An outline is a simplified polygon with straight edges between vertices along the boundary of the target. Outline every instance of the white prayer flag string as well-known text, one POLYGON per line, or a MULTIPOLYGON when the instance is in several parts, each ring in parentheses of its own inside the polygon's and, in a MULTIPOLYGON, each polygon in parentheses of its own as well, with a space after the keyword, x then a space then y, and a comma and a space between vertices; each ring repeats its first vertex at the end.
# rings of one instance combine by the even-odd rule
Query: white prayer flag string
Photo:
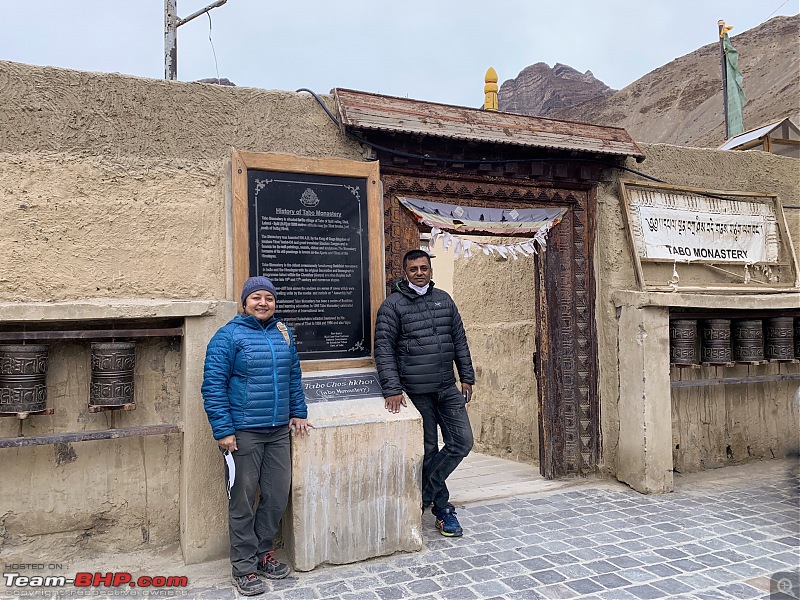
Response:
POLYGON ((443 250, 447 253, 452 245, 454 258, 469 258, 473 256, 475 251, 480 250, 486 255, 499 256, 505 259, 512 258, 517 261, 520 256, 524 257, 533 256, 546 248, 547 234, 550 227, 543 227, 535 234, 533 238, 511 244, 504 244, 479 242, 467 239, 433 227, 431 229, 428 248, 432 252, 438 240, 441 236, 443 250), (537 244, 540 250, 536 249, 537 244))

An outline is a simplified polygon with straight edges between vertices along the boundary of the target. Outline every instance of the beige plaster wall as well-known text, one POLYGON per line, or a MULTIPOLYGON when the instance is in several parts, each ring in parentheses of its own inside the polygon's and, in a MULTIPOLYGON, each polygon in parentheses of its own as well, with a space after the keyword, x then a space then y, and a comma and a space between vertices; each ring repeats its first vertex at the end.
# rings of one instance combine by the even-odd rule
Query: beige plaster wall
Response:
MULTIPOLYGON (((797 381, 684 390, 672 394, 673 459, 676 470, 690 471, 757 458, 784 455, 797 438, 798 409, 792 399, 799 393, 797 381)), ((612 474, 616 473, 619 438, 619 384, 618 345, 627 343, 619 339, 618 312, 612 300, 615 291, 638 289, 615 180, 601 185, 597 195, 598 206, 596 260, 598 288, 597 301, 597 322, 599 343, 602 451, 604 467, 612 474)), ((627 166, 676 185, 703 187, 709 189, 776 193, 785 205, 800 205, 800 171, 797 160, 758 152, 728 152, 661 145, 641 145, 647 159, 639 165, 630 159, 627 166)), ((796 249, 800 238, 800 210, 786 210, 790 233, 796 249)), ((751 367, 750 374, 798 372, 798 365, 751 367)), ((747 368, 740 366, 717 373, 717 377, 747 375, 747 368)), ((714 377, 714 368, 698 370, 696 377, 714 377)), ((638 179, 633 175, 625 173, 625 179, 638 179)))
MULTIPOLYGON (((348 141, 309 94, 156 80, 0 62, 0 248, 0 302, 52 302, 88 299, 236 299, 232 288, 228 225, 231 149, 362 160, 358 146, 348 141)), ((177 435, 0 450, 0 556, 31 560, 35 555, 59 559, 70 552, 135 549, 143 544, 160 545, 178 542, 182 447, 217 455, 205 419, 181 419, 202 410, 199 394, 180 389, 180 346, 150 340, 137 349, 137 397, 143 397, 136 411, 116 415, 117 427, 178 422, 189 446, 177 435), (194 405, 181 407, 181 394, 194 405)), ((86 414, 88 345, 53 341, 48 379, 53 417, 32 416, 24 425, 26 435, 108 427, 105 415, 86 414)), ((192 538, 184 550, 190 561, 216 556, 225 545, 215 514, 206 519, 206 530, 185 506, 192 538)), ((16 419, 0 418, 0 437, 16 436, 16 419)), ((201 469, 206 481, 217 481, 218 463, 201 469)), ((221 495, 206 491, 216 512, 222 506, 221 495)), ((187 486, 198 476, 186 475, 187 486)))
POLYGON ((478 253, 469 258, 459 258, 454 261, 453 295, 464 321, 476 375, 475 397, 468 407, 475 440, 475 451, 533 464, 538 461, 538 426, 537 391, 533 365, 536 335, 533 266, 533 258, 504 259, 478 253))
POLYGON ((226 168, 232 148, 249 151, 290 153, 304 156, 361 159, 357 145, 347 141, 311 96, 306 94, 158 80, 0 62, 0 195, 0 301, 62 300, 97 297, 225 298, 226 294, 226 168))

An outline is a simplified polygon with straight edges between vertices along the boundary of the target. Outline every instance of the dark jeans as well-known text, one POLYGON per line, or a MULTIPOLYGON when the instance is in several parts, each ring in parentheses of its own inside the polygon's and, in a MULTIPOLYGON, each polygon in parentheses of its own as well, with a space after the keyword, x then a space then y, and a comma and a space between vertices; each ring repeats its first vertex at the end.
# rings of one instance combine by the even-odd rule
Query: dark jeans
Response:
POLYGON ((229 505, 229 531, 231 547, 230 553, 233 575, 238 576, 256 572, 257 563, 272 547, 272 541, 278 530, 281 518, 287 505, 290 491, 291 475, 290 430, 286 427, 267 434, 237 431, 236 436, 238 450, 233 453, 236 470, 234 484, 231 490, 229 505), (258 507, 254 509, 257 489, 260 485, 260 497, 258 507))
POLYGON ((449 493, 445 481, 472 449, 473 437, 463 395, 455 385, 443 391, 431 393, 409 395, 412 402, 422 416, 424 436, 424 454, 422 478, 422 496, 423 508, 431 504, 439 511, 449 504, 449 493), (441 429, 444 446, 439 448, 437 427, 441 429))

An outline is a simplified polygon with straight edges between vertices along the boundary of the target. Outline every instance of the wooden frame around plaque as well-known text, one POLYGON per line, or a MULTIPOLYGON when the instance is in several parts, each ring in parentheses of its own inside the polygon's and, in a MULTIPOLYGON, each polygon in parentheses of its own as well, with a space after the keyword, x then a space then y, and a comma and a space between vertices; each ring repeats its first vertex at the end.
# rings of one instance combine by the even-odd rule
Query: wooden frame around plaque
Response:
MULTIPOLYGON (((233 278, 234 290, 241 290, 246 279, 254 272, 250 263, 250 240, 248 170, 360 179, 364 180, 366 190, 368 267, 370 332, 373 336, 377 311, 384 298, 384 276, 383 212, 378 161, 361 162, 337 158, 307 158, 284 154, 243 152, 233 149, 232 154, 232 186, 233 278)), ((374 360, 371 355, 366 357, 301 360, 302 370, 309 371, 374 366, 374 360)), ((234 293, 238 305, 238 292, 234 293)))
MULTIPOLYGON (((776 194, 733 191, 710 190, 701 188, 621 179, 619 183, 619 197, 629 246, 640 291, 705 292, 726 292, 771 293, 794 291, 800 288, 800 271, 794 246, 789 231, 782 204, 776 194), (704 265, 712 269, 717 269, 713 260, 694 259, 689 263, 680 259, 674 260, 641 257, 637 249, 637 241, 631 208, 631 196, 629 192, 630 188, 641 188, 659 191, 668 194, 705 196, 722 200, 757 202, 770 205, 774 210, 780 238, 779 243, 779 256, 777 261, 769 264, 790 271, 792 281, 783 283, 758 284, 752 283, 709 283, 698 285, 670 284, 666 281, 655 281, 646 277, 643 264, 661 265, 683 264, 704 265)), ((746 264, 740 261, 741 267, 746 264)))

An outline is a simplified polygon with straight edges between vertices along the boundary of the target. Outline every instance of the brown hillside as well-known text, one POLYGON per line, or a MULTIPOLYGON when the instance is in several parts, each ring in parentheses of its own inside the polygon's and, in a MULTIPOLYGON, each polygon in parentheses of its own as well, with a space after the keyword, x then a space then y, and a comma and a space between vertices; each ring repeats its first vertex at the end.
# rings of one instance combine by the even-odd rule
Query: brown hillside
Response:
MULTIPOLYGON (((724 142, 723 104, 721 85, 719 43, 710 43, 657 69, 619 91, 607 96, 599 95, 575 105, 548 111, 547 117, 623 127, 638 141, 702 147, 716 147, 724 142)), ((800 115, 800 46, 797 41, 800 30, 800 14, 789 17, 776 17, 752 29, 732 37, 732 42, 739 52, 747 101, 744 110, 744 128, 749 129, 779 118, 800 115)), ((514 103, 510 98, 501 99, 501 106, 514 103)))

